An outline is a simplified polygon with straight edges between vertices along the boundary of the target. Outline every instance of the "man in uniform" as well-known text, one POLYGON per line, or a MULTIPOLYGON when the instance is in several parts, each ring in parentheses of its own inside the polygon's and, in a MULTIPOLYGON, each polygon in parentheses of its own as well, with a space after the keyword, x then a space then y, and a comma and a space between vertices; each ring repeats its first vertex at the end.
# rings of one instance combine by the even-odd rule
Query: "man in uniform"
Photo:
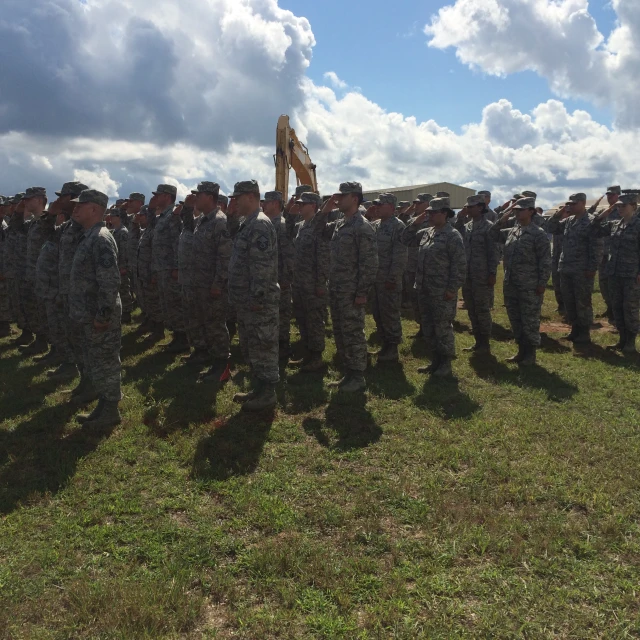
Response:
POLYGON ((313 186, 304 184, 296 187, 295 192, 291 197, 289 201, 284 208, 284 219, 285 217, 287 231, 289 238, 293 238, 295 234, 295 226, 300 221, 299 212, 299 206, 296 202, 304 192, 313 192, 313 186))
MULTIPOLYGON (((290 329, 292 313, 292 296, 291 291, 293 263, 295 258, 295 252, 291 238, 286 229, 286 223, 282 216, 282 193, 278 191, 270 191, 265 193, 264 198, 265 202, 263 210, 272 223, 277 232, 278 248, 278 281, 280 288, 279 319, 279 359, 288 359, 291 353, 290 344, 290 329)), ((300 218, 300 207, 296 199, 297 217, 300 218)))
POLYGON ((88 387, 72 399, 73 403, 82 406, 97 398, 99 402, 90 414, 79 415, 76 419, 86 427, 99 428, 109 428, 122 422, 118 407, 121 397, 121 364, 120 360, 121 332, 120 272, 118 267, 116 242, 103 222, 109 197, 98 191, 89 189, 83 191, 77 199, 73 215, 74 220, 82 226, 84 233, 75 254, 71 271, 69 293, 71 319, 83 326, 83 340, 84 372, 88 387))
POLYGON ((128 275, 128 255, 127 251, 128 239, 128 231, 126 227, 123 223, 122 217, 126 215, 126 210, 122 207, 111 209, 108 213, 107 222, 109 225, 117 247, 118 253, 118 267, 120 272, 121 282, 119 291, 122 305, 122 324, 131 324, 132 300, 130 288, 130 283, 128 275))
POLYGON ((227 318, 229 261, 232 249, 232 242, 227 226, 227 217, 218 207, 219 184, 209 181, 199 183, 196 190, 192 192, 195 196, 195 209, 201 214, 197 220, 193 235, 193 259, 190 280, 193 298, 194 330, 197 335, 203 335, 207 361, 211 366, 202 376, 202 381, 225 382, 229 377, 230 338, 226 322, 227 318))
POLYGON ((395 216, 396 196, 391 193, 382 193, 374 203, 377 207, 377 220, 372 224, 375 230, 378 256, 378 268, 372 291, 372 307, 378 333, 382 341, 382 348, 377 354, 379 362, 395 362, 399 360, 398 346, 402 341, 401 307, 403 275, 407 264, 407 247, 400 242, 400 237, 406 225, 395 216))
POLYGON ((497 216, 495 211, 490 207, 491 199, 492 199, 491 192, 487 190, 480 190, 477 195, 483 196, 487 211, 484 215, 485 219, 492 223, 496 222, 497 216))
MULTIPOLYGON (((127 275, 132 298, 135 296, 138 307, 140 302, 137 299, 137 284, 136 280, 137 270, 137 254, 140 235, 140 227, 136 219, 137 214, 145 203, 145 195, 141 193, 135 192, 130 194, 125 208, 129 221, 127 243, 126 249, 127 255, 127 275)), ((144 322, 144 316, 140 321, 144 322)))
POLYGON ((277 233, 270 220, 260 209, 260 194, 258 182, 252 180, 235 183, 233 196, 235 203, 231 210, 232 214, 245 218, 234 240, 229 267, 229 297, 237 312, 238 333, 243 356, 251 367, 254 380, 254 389, 249 393, 239 393, 234 396, 234 401, 243 403, 243 410, 254 411, 274 408, 277 402, 275 387, 279 380, 279 359, 278 338, 279 298, 277 233))
MULTIPOLYGON (((359 182, 345 182, 340 185, 339 191, 331 199, 345 217, 326 225, 325 237, 330 238, 330 273, 329 286, 331 318, 338 356, 346 368, 346 375, 339 381, 328 385, 346 392, 357 392, 366 388, 364 374, 367 364, 367 346, 364 328, 367 296, 377 274, 378 260, 375 230, 364 217, 364 209, 359 208, 363 200, 362 187, 359 182)), ((332 209, 333 205, 328 203, 327 208, 332 209)))
POLYGON ((465 213, 458 216, 455 226, 462 236, 465 246, 467 269, 466 278, 462 288, 462 294, 472 327, 473 334, 475 338, 475 345, 465 350, 481 353, 490 353, 490 338, 492 330, 491 308, 499 258, 497 246, 490 234, 492 223, 486 219, 485 214, 487 207, 484 196, 479 194, 467 198, 465 213))
POLYGON ((179 216, 173 215, 177 191, 175 185, 161 184, 154 193, 148 207, 159 212, 153 233, 153 251, 152 258, 153 282, 157 284, 165 328, 173 332, 173 338, 166 349, 169 353, 179 353, 190 350, 185 330, 180 287, 178 280, 178 247, 181 230, 181 220, 179 216))

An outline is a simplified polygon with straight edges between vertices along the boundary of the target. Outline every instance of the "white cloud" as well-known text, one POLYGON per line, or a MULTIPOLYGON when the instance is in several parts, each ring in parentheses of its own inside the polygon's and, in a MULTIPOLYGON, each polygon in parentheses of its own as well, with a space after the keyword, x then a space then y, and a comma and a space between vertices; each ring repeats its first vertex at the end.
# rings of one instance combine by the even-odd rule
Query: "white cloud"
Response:
POLYGON ((334 88, 339 89, 347 89, 347 83, 340 79, 336 73, 332 71, 328 71, 323 74, 323 76, 334 88))
POLYGON ((74 180, 81 182, 92 188, 100 191, 111 197, 119 198, 118 188, 120 184, 112 179, 108 170, 96 167, 94 171, 82 170, 74 170, 74 180))

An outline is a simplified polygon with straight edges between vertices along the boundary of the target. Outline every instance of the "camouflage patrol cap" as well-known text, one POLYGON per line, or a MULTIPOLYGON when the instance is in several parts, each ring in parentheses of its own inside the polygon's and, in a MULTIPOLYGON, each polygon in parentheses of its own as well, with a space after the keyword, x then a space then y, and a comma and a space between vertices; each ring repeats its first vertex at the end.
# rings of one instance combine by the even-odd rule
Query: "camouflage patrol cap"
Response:
POLYGON ((235 183, 234 187, 234 191, 231 197, 238 197, 242 195, 251 193, 260 196, 260 190, 257 181, 253 180, 249 180, 247 181, 242 181, 235 183))
POLYGON ((609 186, 607 189, 606 194, 609 195, 621 195, 621 186, 617 185, 613 186, 609 186))
POLYGON ((308 204, 313 204, 317 206, 321 204, 322 201, 321 196, 313 192, 306 192, 301 194, 300 198, 296 200, 296 203, 301 205, 308 204))
POLYGON ((116 207, 121 207, 126 201, 127 200, 122 198, 116 200, 116 207))
POLYGON ((107 195, 99 191, 92 189, 86 189, 81 192, 78 197, 74 198, 71 202, 80 203, 93 203, 105 208, 108 206, 108 201, 109 199, 107 195))
MULTIPOLYGON (((389 204, 395 207, 397 200, 396 196, 392 193, 381 193, 378 198, 374 200, 374 204, 378 205, 383 204, 389 204)), ((400 206, 404 205, 401 201, 400 206)))
POLYGON ((75 197, 79 195, 82 191, 88 189, 88 186, 82 183, 77 181, 70 182, 64 183, 60 191, 56 191, 55 194, 60 197, 67 195, 72 195, 75 197))
POLYGON ((438 198, 450 198, 450 194, 448 192, 444 191, 438 191, 435 197, 438 198))
POLYGON ((518 193, 517 193, 513 195, 513 199, 518 200, 523 197, 522 194, 518 193))
POLYGON ((342 194, 351 194, 362 195, 362 185, 358 182, 345 182, 340 184, 338 192, 334 195, 342 194))
POLYGON ((410 206, 411 203, 408 201, 401 201, 398 203, 401 208, 402 208, 410 206))
POLYGON ((447 197, 434 197, 430 202, 427 211, 443 211, 450 210, 450 199, 447 197))
POLYGON ((12 205, 13 204, 17 204, 21 202, 24 198, 25 194, 24 192, 20 192, 20 193, 15 194, 11 200, 12 205))
POLYGON ((481 195, 487 197, 485 196, 491 197, 491 192, 487 190, 481 190, 479 191, 478 191, 477 195, 481 195))
POLYGON ((154 196, 162 193, 166 193, 175 196, 177 195, 177 190, 176 186, 167 184, 159 184, 156 190, 152 192, 154 196))
POLYGON ((526 209, 535 208, 536 202, 535 198, 529 197, 521 197, 518 201, 513 207, 513 209, 526 209))
POLYGON ((228 205, 228 200, 229 200, 227 196, 223 194, 218 194, 218 204, 221 204, 228 205))
POLYGON ((196 188, 196 189, 191 191, 192 194, 205 193, 215 195, 219 195, 220 185, 214 182, 208 181, 201 181, 196 188))
POLYGON ((313 186, 304 184, 296 187, 295 194, 296 199, 300 197, 303 193, 309 192, 313 192, 313 186))
POLYGON ((283 196, 281 192, 279 191, 269 191, 264 194, 264 200, 267 201, 277 201, 282 202, 283 200, 283 196))
POLYGON ((617 205, 636 204, 640 201, 640 195, 637 193, 625 193, 620 195, 617 205))
POLYGON ((428 204, 434 197, 434 196, 428 193, 423 193, 417 195, 415 200, 413 201, 415 204, 427 202, 428 204))
POLYGON ((129 201, 139 201, 143 203, 144 204, 146 200, 146 198, 144 194, 137 192, 132 192, 129 197, 129 201))
POLYGON ((150 216, 152 214, 150 210, 148 205, 143 205, 138 213, 138 215, 150 216))
POLYGON ((467 196, 466 206, 471 207, 479 205, 484 205, 485 201, 484 200, 484 196, 480 194, 476 194, 478 195, 467 196))
POLYGON ((582 193, 576 193, 569 196, 569 200, 573 203, 581 201, 585 201, 586 203, 587 198, 586 194, 582 193))
POLYGON ((22 199, 28 199, 36 197, 42 197, 46 198, 46 189, 43 187, 28 187, 22 199))
POLYGON ((527 190, 528 191, 523 191, 521 195, 523 197, 533 198, 535 199, 537 198, 537 194, 535 192, 527 190))

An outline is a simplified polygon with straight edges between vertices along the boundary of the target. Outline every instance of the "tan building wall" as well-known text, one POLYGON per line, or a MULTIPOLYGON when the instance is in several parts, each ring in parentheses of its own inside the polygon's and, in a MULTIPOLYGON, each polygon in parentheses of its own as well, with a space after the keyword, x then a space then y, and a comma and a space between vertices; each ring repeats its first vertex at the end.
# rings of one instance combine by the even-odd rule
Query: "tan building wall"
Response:
POLYGON ((411 202, 421 193, 430 193, 435 196, 436 192, 441 191, 449 192, 451 199, 451 206, 455 209, 461 209, 466 203, 467 197, 476 194, 475 190, 461 186, 446 182, 437 183, 373 190, 364 192, 364 196, 366 200, 373 200, 378 197, 381 193, 394 193, 399 201, 407 201, 411 202))

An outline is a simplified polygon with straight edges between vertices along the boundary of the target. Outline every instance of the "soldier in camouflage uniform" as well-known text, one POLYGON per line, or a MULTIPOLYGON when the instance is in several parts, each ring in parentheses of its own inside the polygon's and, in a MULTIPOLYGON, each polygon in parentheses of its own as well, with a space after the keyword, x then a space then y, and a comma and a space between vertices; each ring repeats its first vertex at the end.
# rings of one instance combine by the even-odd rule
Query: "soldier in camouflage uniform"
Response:
POLYGON ((592 224, 599 235, 610 238, 609 253, 606 270, 615 324, 619 332, 619 342, 611 349, 620 350, 627 355, 636 353, 636 337, 640 328, 640 219, 637 214, 638 206, 638 193, 622 193, 610 207, 594 218, 592 224), (616 211, 618 219, 611 220, 611 214, 616 211))
POLYGON ((505 276, 503 289, 505 304, 515 338, 519 348, 518 353, 506 361, 527 365, 535 365, 537 348, 540 344, 540 317, 543 298, 551 270, 550 244, 546 232, 532 222, 535 211, 535 200, 531 198, 521 198, 514 205, 512 210, 515 214, 517 223, 513 228, 506 228, 509 224, 510 212, 505 212, 491 230, 493 239, 504 244, 504 260, 505 276))
POLYGON ((431 365, 418 368, 419 372, 443 377, 452 375, 451 361, 455 356, 455 339, 453 331, 453 321, 456 315, 458 291, 465 281, 466 271, 466 261, 464 245, 460 233, 448 222, 453 216, 448 197, 437 197, 432 199, 426 211, 415 219, 403 232, 401 239, 405 245, 419 247, 415 287, 417 290, 422 320, 421 324, 427 344, 433 348, 434 356, 431 365), (421 228, 421 224, 429 214, 430 228, 421 228))
POLYGON ((500 256, 495 242, 490 235, 492 223, 484 217, 487 209, 484 196, 479 194, 467 198, 466 213, 458 216, 454 227, 461 233, 464 242, 467 265, 466 279, 462 289, 462 294, 472 327, 472 331, 475 338, 475 345, 465 350, 481 353, 490 353, 490 340, 492 328, 491 308, 498 264, 500 256))
POLYGON ((483 217, 490 222, 494 224, 497 219, 497 215, 495 211, 490 207, 492 196, 491 192, 487 190, 480 190, 477 195, 483 196, 486 207, 486 211, 483 217))
POLYGON ((167 329, 173 332, 173 339, 166 349, 169 353, 179 353, 190 350, 185 330, 180 286, 178 282, 178 247, 182 224, 180 217, 173 214, 176 197, 176 187, 172 185, 160 184, 154 194, 148 206, 159 212, 153 234, 153 248, 152 259, 153 281, 157 285, 161 304, 164 324, 167 329))
POLYGON ((0 195, 0 338, 11 335, 11 328, 10 324, 12 319, 11 312, 11 307, 7 279, 5 273, 5 257, 7 245, 7 241, 8 223, 6 218, 11 206, 6 197, 0 195))
POLYGON ((120 359, 121 337, 121 317, 122 309, 119 295, 120 279, 116 242, 103 221, 109 197, 99 191, 87 189, 83 191, 77 199, 72 218, 81 225, 84 231, 73 260, 69 289, 70 314, 72 319, 83 327, 83 354, 84 358, 83 379, 84 386, 72 397, 72 403, 81 407, 98 398, 98 404, 91 413, 78 415, 76 419, 86 427, 97 428, 109 428, 122 422, 118 407, 121 397, 121 364, 120 359))
MULTIPOLYGON (((265 192, 265 201, 263 210, 276 229, 278 242, 278 280, 280 288, 279 319, 279 359, 288 359, 291 353, 290 344, 290 327, 293 310, 291 288, 293 275, 292 271, 295 257, 295 251, 291 237, 287 230, 285 220, 282 216, 282 194, 278 191, 265 192)), ((300 206, 296 199, 297 217, 299 219, 300 206)))
POLYGON ((407 247, 401 243, 400 237, 406 225, 395 216, 396 196, 391 193, 382 193, 374 203, 377 207, 377 220, 372 224, 375 230, 378 256, 378 269, 372 289, 372 307, 378 333, 382 341, 382 348, 377 354, 379 362, 395 362, 399 360, 398 346, 402 341, 401 307, 403 277, 407 262, 407 247))
POLYGON ((24 199, 25 215, 34 216, 29 225, 24 283, 21 293, 28 323, 36 337, 35 341, 31 345, 21 348, 24 355, 34 355, 47 352, 49 344, 48 330, 45 303, 43 299, 36 296, 36 264, 43 245, 53 235, 55 226, 55 217, 46 215, 45 210, 47 202, 46 190, 42 187, 32 187, 27 189, 24 199))
MULTIPOLYGON (((146 199, 143 193, 133 192, 130 195, 125 208, 129 221, 127 243, 126 249, 127 255, 127 273, 129 280, 131 294, 135 299, 138 305, 137 294, 138 289, 136 280, 137 274, 137 258, 138 246, 140 238, 140 227, 137 221, 137 215, 144 204, 146 199)), ((143 313, 141 317, 141 323, 145 320, 143 313)))
POLYGON ((295 254, 294 258, 292 290, 293 310, 300 333, 303 352, 303 358, 297 361, 291 361, 291 365, 300 367, 302 372, 308 373, 320 371, 325 366, 322 357, 325 346, 325 319, 328 300, 328 283, 330 259, 329 244, 323 235, 325 220, 323 215, 318 213, 321 197, 313 192, 305 192, 296 200, 301 220, 296 226, 296 235, 294 239, 295 254))
POLYGON ((153 248, 155 216, 148 206, 144 205, 135 217, 141 230, 136 262, 137 267, 136 280, 138 288, 137 295, 141 308, 147 321, 140 327, 141 333, 150 333, 150 341, 156 341, 164 339, 164 329, 162 311, 157 283, 154 279, 153 268, 153 248))
POLYGON ((232 248, 231 237, 227 227, 227 217, 218 207, 219 184, 205 180, 192 192, 195 196, 195 207, 201 214, 197 220, 193 235, 193 259, 189 278, 193 293, 193 306, 195 331, 204 338, 207 360, 211 366, 201 377, 202 381, 224 382, 229 379, 230 338, 227 326, 228 284, 229 264, 232 248))
MULTIPOLYGON (((552 282, 554 289, 554 293, 557 304, 557 312, 564 317, 566 313, 562 291, 559 268, 560 256, 562 255, 562 251, 564 236, 562 229, 558 226, 558 233, 552 234, 551 246, 552 250, 552 282)), ((561 220, 566 219, 570 214, 570 202, 567 202, 562 209, 561 220)), ((545 230, 548 226, 548 219, 545 224, 545 230)))
POLYGON ((586 195, 582 193, 570 195, 571 209, 571 216, 560 221, 561 210, 547 221, 547 231, 553 234, 563 233, 563 248, 559 263, 559 269, 564 303, 568 322, 572 324, 572 330, 565 338, 577 344, 590 343, 590 327, 593 320, 592 297, 595 276, 598 264, 597 238, 593 231, 590 217, 586 211, 586 195))
POLYGON ((297 203, 303 193, 309 192, 313 192, 313 187, 310 185, 303 185, 296 186, 295 192, 291 197, 289 201, 284 208, 284 217, 288 236, 291 240, 295 235, 295 228, 300 219, 299 206, 297 203))
POLYGON ((235 394, 234 401, 243 403, 243 410, 254 411, 274 408, 277 402, 275 386, 279 380, 278 320, 279 316, 279 299, 277 233, 270 220, 260 210, 260 194, 257 182, 253 180, 236 183, 233 196, 235 203, 229 213, 245 218, 234 239, 228 274, 229 298, 236 308, 240 343, 244 358, 250 364, 254 380, 254 387, 252 392, 235 394))
POLYGON ((116 243, 118 254, 118 266, 120 273, 121 282, 119 290, 122 307, 122 324, 131 324, 132 320, 131 315, 133 302, 130 289, 130 280, 128 274, 128 254, 127 250, 128 240, 128 231, 123 222, 123 218, 126 217, 126 211, 122 208, 114 208, 108 212, 107 221, 110 225, 112 234, 116 243))
POLYGON ((367 346, 364 328, 367 296, 377 274, 378 258, 375 232, 372 226, 364 217, 365 211, 361 206, 363 199, 361 183, 355 182, 341 183, 339 190, 325 206, 328 211, 337 206, 344 217, 336 221, 327 223, 324 232, 324 238, 330 238, 330 268, 329 287, 331 316, 338 357, 346 368, 346 375, 340 380, 329 384, 344 392, 357 392, 366 388, 364 374, 367 364, 367 346))

